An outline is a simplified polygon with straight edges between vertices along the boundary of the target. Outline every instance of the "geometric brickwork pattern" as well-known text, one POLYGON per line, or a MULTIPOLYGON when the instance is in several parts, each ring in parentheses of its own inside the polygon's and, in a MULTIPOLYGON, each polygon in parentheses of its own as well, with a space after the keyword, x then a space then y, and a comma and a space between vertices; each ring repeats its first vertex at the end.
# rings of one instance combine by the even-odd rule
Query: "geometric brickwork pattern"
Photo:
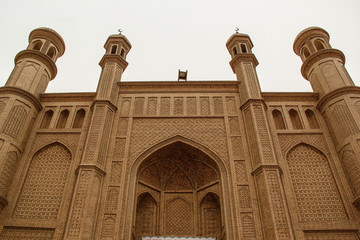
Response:
POLYGON ((262 110, 261 106, 255 106, 254 109, 255 116, 254 123, 256 123, 257 127, 257 133, 259 137, 262 149, 262 151, 263 157, 265 162, 272 162, 273 160, 273 152, 271 143, 269 137, 268 127, 266 124, 265 120, 265 116, 266 116, 262 110))
POLYGON ((98 155, 97 163, 101 166, 103 166, 108 152, 107 147, 108 146, 111 129, 113 118, 113 110, 112 112, 109 108, 107 111, 107 112, 104 126, 101 139, 100 147, 98 155))
POLYGON ((122 163, 123 162, 113 162, 112 165, 111 173, 110 182, 114 184, 120 184, 121 177, 122 163))
POLYGON ((203 115, 209 115, 210 113, 210 107, 209 98, 205 97, 201 98, 200 99, 200 107, 201 111, 200 114, 203 115))
POLYGON ((88 191, 88 185, 90 181, 90 175, 89 171, 84 171, 79 174, 78 184, 78 188, 75 196, 76 196, 74 201, 73 208, 69 230, 69 237, 78 237, 80 233, 80 228, 82 221, 82 217, 84 210, 83 206, 85 205, 86 196, 88 191))
POLYGON ((350 184, 352 188, 354 196, 356 196, 360 195, 360 163, 358 162, 354 152, 351 150, 346 150, 342 152, 342 162, 344 166, 344 169, 350 181, 350 184))
POLYGON ((173 235, 180 235, 178 236, 190 235, 193 233, 192 226, 192 209, 190 204, 181 198, 176 198, 166 205, 166 215, 167 219, 166 226, 166 234, 173 235))
POLYGON ((243 183, 247 181, 246 170, 245 161, 234 161, 236 177, 237 182, 239 183, 243 183))
POLYGON ((253 118, 251 113, 251 109, 247 108, 244 113, 246 128, 247 132, 247 136, 249 147, 250 155, 252 160, 253 166, 254 166, 260 163, 260 158, 258 148, 258 144, 255 131, 255 127, 253 122, 253 118))
POLYGON ((344 139, 349 136, 360 133, 359 132, 359 128, 358 128, 356 123, 347 106, 342 104, 336 104, 332 111, 332 114, 336 122, 336 127, 334 127, 339 129, 339 133, 343 139, 344 139))
POLYGON ((249 240, 255 240, 256 238, 254 223, 254 221, 252 217, 252 214, 245 214, 241 215, 243 230, 243 235, 244 239, 249 240))
POLYGON ((19 198, 14 214, 15 217, 31 218, 52 219, 56 218, 59 210, 63 193, 69 170, 71 159, 71 154, 64 146, 58 143, 54 143, 40 150, 34 157, 29 168, 28 173, 19 198))
POLYGON ((9 190, 10 185, 12 182, 13 177, 16 169, 17 161, 17 156, 16 152, 12 151, 12 152, 7 153, 7 155, 1 170, 0 175, 0 192, 1 196, 6 196, 9 190))
POLYGON ((325 155, 316 149, 306 144, 300 144, 289 151, 287 159, 289 169, 298 207, 300 211, 300 216, 302 221, 329 221, 344 220, 348 219, 332 173, 326 158, 325 155))
POLYGON ((106 215, 105 214, 104 221, 102 232, 102 239, 113 239, 115 224, 114 216, 110 215, 106 215))
POLYGON ((324 137, 322 134, 310 134, 312 135, 306 134, 290 134, 292 135, 286 134, 278 134, 278 136, 282 152, 285 157, 286 152, 288 151, 294 146, 300 143, 303 143, 308 144, 317 148, 326 154, 330 154, 324 137))
POLYGON ((94 157, 96 153, 95 151, 99 140, 100 131, 103 123, 102 121, 103 117, 105 114, 105 106, 96 106, 94 110, 91 129, 90 127, 89 132, 87 147, 86 152, 85 162, 88 163, 92 162, 94 157))
POLYGON ((190 115, 196 115, 197 113, 196 98, 194 97, 188 97, 187 100, 187 114, 190 115))
POLYGON ((276 171, 268 171, 267 170, 266 177, 268 183, 271 200, 271 201, 273 205, 275 221, 276 225, 276 229, 278 233, 279 239, 290 239, 290 235, 289 233, 287 219, 285 214, 285 210, 283 201, 281 198, 281 190, 279 184, 278 176, 276 171))
POLYGON ((183 113, 183 98, 175 98, 174 101, 174 115, 182 115, 183 113))
POLYGON ((356 231, 306 231, 305 234, 305 239, 308 240, 359 240, 360 238, 356 231))
POLYGON ((249 186, 238 186, 238 192, 239 196, 240 208, 251 208, 250 197, 249 186))
POLYGON ((213 118, 209 119, 199 118, 167 118, 163 119, 153 118, 134 118, 133 123, 130 146, 130 164, 143 152, 155 144, 174 136, 180 135, 193 140, 207 147, 219 155, 223 159, 225 163, 228 163, 228 154, 225 133, 224 118, 213 118))
POLYGON ((0 114, 1 114, 5 107, 5 103, 2 101, 0 101, 0 114))
POLYGON ((2 132, 14 138, 17 138, 18 134, 23 126, 24 123, 26 119, 27 112, 23 106, 17 105, 12 108, 4 125, 3 128, 2 132))
POLYGON ((2 232, 1 236, 0 236, 2 240, 51 240, 53 239, 54 231, 53 229, 41 229, 27 228, 9 227, 5 227, 2 232))
POLYGON ((80 134, 78 133, 54 134, 52 133, 37 133, 32 144, 29 156, 32 156, 41 149, 45 146, 49 145, 55 142, 59 142, 65 146, 69 149, 71 153, 76 153, 77 147, 79 143, 79 140, 80 134))

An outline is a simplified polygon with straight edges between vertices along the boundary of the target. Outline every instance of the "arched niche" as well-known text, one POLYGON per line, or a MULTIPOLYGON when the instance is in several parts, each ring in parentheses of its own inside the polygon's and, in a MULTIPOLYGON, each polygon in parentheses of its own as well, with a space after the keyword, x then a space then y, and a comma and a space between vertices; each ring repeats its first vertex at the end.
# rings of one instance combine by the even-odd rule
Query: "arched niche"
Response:
POLYGON ((219 237, 223 228, 223 211, 221 198, 222 194, 222 171, 216 161, 210 156, 203 151, 191 145, 181 141, 176 141, 165 145, 149 154, 140 162, 135 172, 136 176, 135 183, 135 195, 133 213, 134 218, 133 221, 136 239, 141 239, 141 236, 149 236, 150 233, 159 236, 171 236, 192 237, 196 236, 219 237), (142 219, 148 215, 150 216, 146 222, 149 226, 145 227, 142 219), (149 211, 145 206, 153 206, 149 209, 157 209, 149 211), (147 199, 144 204, 142 199, 147 199), (154 227, 151 225, 155 223, 154 227))

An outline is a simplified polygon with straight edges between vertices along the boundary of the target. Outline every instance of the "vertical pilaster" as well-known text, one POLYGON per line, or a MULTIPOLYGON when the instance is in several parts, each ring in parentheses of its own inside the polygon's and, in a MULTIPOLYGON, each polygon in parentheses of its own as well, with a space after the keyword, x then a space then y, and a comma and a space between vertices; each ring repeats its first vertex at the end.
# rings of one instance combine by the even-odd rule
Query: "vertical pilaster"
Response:
POLYGON ((98 212, 103 180, 106 173, 105 169, 108 149, 115 112, 117 111, 116 103, 118 98, 118 83, 121 79, 122 74, 128 64, 125 59, 126 53, 130 50, 131 46, 128 40, 122 35, 111 35, 105 44, 106 53, 100 62, 102 70, 95 99, 92 105, 92 115, 87 138, 84 148, 84 152, 82 160, 77 172, 78 176, 77 182, 66 232, 67 239, 94 239, 95 233, 95 226, 98 212))
POLYGON ((226 45, 232 57, 230 64, 237 77, 239 84, 239 91, 241 110, 244 120, 252 171, 258 196, 260 200, 259 205, 262 225, 265 230, 264 233, 266 239, 293 239, 293 236, 281 177, 282 173, 277 161, 273 144, 270 132, 269 124, 266 113, 267 108, 262 98, 259 84, 255 68, 258 64, 256 58, 251 51, 253 45, 248 35, 236 33, 228 41, 226 45))

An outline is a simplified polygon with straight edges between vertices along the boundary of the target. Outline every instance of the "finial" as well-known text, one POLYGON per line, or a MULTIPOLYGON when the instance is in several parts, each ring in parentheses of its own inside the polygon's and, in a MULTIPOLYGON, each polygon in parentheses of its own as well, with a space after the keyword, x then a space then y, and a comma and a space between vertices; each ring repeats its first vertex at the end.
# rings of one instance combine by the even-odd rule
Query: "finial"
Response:
POLYGON ((123 30, 122 29, 118 29, 119 35, 122 35, 123 30))
POLYGON ((235 29, 236 34, 237 33, 239 33, 239 28, 237 26, 235 29))

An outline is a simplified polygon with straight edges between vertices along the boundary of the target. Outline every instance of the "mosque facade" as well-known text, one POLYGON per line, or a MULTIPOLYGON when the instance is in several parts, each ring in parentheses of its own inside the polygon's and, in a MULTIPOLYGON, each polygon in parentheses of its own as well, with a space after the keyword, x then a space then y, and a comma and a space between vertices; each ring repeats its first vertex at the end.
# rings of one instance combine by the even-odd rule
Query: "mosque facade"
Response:
POLYGON ((138 82, 120 81, 128 64, 126 58, 132 46, 124 35, 110 35, 104 46, 106 52, 100 62, 102 70, 96 93, 45 93, 48 84, 57 74, 56 60, 64 54, 65 44, 60 35, 49 28, 37 28, 30 33, 28 47, 16 55, 14 68, 5 86, 0 89, 0 239, 119 239, 123 240, 192 239, 240 240, 245 239, 358 240, 360 227, 360 90, 353 82, 344 66, 345 60, 343 53, 330 45, 328 32, 318 27, 310 27, 299 33, 294 42, 294 51, 302 60, 301 74, 312 84, 313 92, 285 92, 269 93, 261 91, 256 71, 257 60, 252 51, 253 45, 248 35, 236 33, 225 43, 231 57, 230 65, 237 79, 233 81, 182 81, 138 82))

